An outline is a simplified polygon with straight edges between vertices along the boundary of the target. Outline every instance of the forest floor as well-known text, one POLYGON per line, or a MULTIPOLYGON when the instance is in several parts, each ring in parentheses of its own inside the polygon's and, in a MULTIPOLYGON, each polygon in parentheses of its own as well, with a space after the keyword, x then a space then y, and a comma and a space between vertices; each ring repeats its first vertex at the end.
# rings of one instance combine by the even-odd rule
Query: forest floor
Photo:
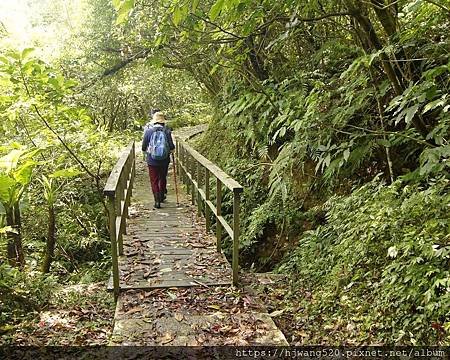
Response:
POLYGON ((65 346, 102 345, 107 344, 112 330, 114 311, 114 298, 106 290, 105 283, 94 283, 89 285, 84 284, 62 287, 54 292, 47 308, 40 311, 31 312, 25 319, 15 326, 14 330, 0 336, 0 344, 35 346, 65 346))

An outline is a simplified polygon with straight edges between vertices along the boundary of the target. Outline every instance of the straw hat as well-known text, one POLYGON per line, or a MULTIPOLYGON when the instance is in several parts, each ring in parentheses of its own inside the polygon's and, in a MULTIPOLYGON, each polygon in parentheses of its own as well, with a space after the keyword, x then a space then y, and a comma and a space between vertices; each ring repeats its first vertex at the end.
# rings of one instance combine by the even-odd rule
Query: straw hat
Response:
POLYGON ((166 119, 165 118, 165 114, 162 112, 156 112, 155 114, 154 112, 152 119, 152 123, 165 123, 166 119))

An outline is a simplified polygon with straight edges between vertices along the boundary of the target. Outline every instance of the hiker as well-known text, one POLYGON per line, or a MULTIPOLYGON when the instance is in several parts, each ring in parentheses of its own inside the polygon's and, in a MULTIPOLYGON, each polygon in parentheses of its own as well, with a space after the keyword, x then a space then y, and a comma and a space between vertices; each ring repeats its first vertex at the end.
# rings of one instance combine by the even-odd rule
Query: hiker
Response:
POLYGON ((151 185, 155 203, 154 207, 159 209, 166 198, 167 188, 167 176, 170 159, 170 152, 175 149, 170 129, 165 124, 165 116, 162 112, 158 112, 153 115, 153 119, 150 127, 145 130, 142 145, 143 154, 148 166, 151 185))

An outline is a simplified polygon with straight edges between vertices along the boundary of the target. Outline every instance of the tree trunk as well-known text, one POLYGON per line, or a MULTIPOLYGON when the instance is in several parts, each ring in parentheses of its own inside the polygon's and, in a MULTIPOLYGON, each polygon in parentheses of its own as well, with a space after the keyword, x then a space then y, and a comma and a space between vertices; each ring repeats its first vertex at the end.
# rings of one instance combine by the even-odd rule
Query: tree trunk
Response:
POLYGON ((391 37, 395 36, 397 32, 397 10, 394 3, 386 4, 384 0, 371 0, 374 10, 380 22, 388 36, 391 37))
POLYGON ((256 76, 260 81, 264 81, 268 78, 268 74, 266 70, 264 65, 264 61, 261 58, 256 49, 253 37, 248 37, 246 40, 246 44, 249 50, 249 61, 251 65, 250 69, 251 68, 256 76))
MULTIPOLYGON (((397 2, 391 2, 388 0, 388 4, 385 4, 385 0, 371 0, 373 8, 377 16, 378 20, 381 24, 389 40, 392 40, 396 38, 398 34, 398 18, 397 20, 398 13, 397 2)), ((393 55, 395 64, 397 67, 397 77, 404 87, 410 79, 411 80, 414 74, 409 61, 406 61, 401 64, 399 63, 396 55, 393 55), (405 76, 408 72, 409 79, 405 76)), ((401 60, 407 60, 408 58, 404 49, 401 46, 398 52, 401 60)))
POLYGON ((48 211, 48 232, 46 246, 46 251, 42 268, 42 273, 49 273, 52 262, 54 258, 54 252, 56 241, 56 219, 54 206, 50 204, 48 211))
POLYGON ((7 251, 8 261, 10 265, 23 269, 25 263, 22 243, 21 232, 21 222, 19 205, 15 204, 10 208, 6 210, 6 225, 11 227, 13 231, 7 231, 6 235, 8 240, 7 245, 7 251))
MULTIPOLYGON (((352 0, 345 0, 347 6, 359 25, 361 31, 375 50, 383 50, 383 45, 369 17, 364 8, 355 6, 352 0)), ((405 89, 402 87, 403 79, 398 76, 390 59, 383 51, 380 55, 382 62, 383 69, 394 90, 395 95, 401 95, 405 89)), ((428 134, 428 130, 422 119, 416 115, 412 120, 412 124, 425 140, 428 134)))

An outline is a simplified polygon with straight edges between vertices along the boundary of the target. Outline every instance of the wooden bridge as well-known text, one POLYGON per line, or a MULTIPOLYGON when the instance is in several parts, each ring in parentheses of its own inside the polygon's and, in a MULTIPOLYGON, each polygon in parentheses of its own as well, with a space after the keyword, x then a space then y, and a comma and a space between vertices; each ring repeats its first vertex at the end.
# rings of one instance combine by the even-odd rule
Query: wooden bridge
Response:
POLYGON ((111 345, 212 345, 241 344, 287 345, 285 338, 267 314, 262 304, 238 287, 239 283, 239 270, 240 198, 243 187, 191 147, 183 137, 176 136, 175 172, 171 163, 168 181, 168 197, 161 209, 152 209, 153 201, 145 162, 136 153, 134 141, 127 147, 112 171, 104 190, 107 199, 112 257, 112 275, 107 287, 112 290, 117 301, 114 328, 111 345), (228 235, 232 240, 233 248, 231 266, 222 252, 222 235, 228 235), (222 202, 224 196, 233 198, 232 214, 222 214, 222 202), (174 185, 175 175, 180 180, 178 204, 174 185), (243 323, 249 324, 246 335, 241 334, 243 323))

